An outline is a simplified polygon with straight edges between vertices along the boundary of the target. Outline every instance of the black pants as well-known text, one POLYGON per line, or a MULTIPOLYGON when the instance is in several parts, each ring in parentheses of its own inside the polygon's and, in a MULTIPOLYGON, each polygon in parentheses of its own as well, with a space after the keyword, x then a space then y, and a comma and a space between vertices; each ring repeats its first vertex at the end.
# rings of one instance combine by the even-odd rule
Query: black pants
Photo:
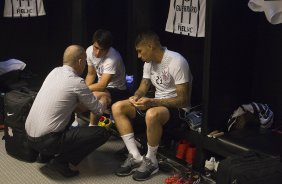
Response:
POLYGON ((56 158, 57 161, 64 163, 68 162, 76 166, 80 163, 80 161, 97 148, 106 142, 110 136, 110 133, 103 127, 94 126, 92 127, 78 127, 70 129, 60 133, 52 133, 36 138, 28 137, 28 141, 31 146, 42 154, 45 155, 57 155, 56 158))
POLYGON ((121 90, 114 88, 107 88, 107 89, 111 95, 112 103, 112 104, 118 101, 128 99, 130 95, 129 91, 127 89, 125 90, 121 90))

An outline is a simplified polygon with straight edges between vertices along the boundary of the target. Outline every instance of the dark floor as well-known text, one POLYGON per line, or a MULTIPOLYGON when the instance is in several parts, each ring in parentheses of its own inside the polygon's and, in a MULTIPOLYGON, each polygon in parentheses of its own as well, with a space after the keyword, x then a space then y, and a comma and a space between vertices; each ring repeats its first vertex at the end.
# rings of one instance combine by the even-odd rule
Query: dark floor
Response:
MULTIPOLYGON (((20 161, 10 156, 6 153, 4 140, 0 141, 0 157, 1 179, 1 183, 12 184, 35 184, 42 183, 40 184, 66 183, 70 184, 75 183, 86 184, 91 183, 108 184, 112 183, 119 184, 123 184, 136 183, 131 176, 125 177, 118 177, 114 174, 114 170, 123 162, 115 153, 122 148, 123 148, 123 144, 121 140, 114 137, 112 137, 108 142, 96 150, 91 154, 84 160, 79 164, 80 175, 77 177, 66 179, 57 173, 54 172, 45 167, 45 165, 37 162, 31 163, 20 161)), ((161 171, 149 180, 141 183, 163 183, 167 177, 172 174, 161 171)), ((3 135, 3 131, 0 132, 0 137, 4 136, 3 135)))

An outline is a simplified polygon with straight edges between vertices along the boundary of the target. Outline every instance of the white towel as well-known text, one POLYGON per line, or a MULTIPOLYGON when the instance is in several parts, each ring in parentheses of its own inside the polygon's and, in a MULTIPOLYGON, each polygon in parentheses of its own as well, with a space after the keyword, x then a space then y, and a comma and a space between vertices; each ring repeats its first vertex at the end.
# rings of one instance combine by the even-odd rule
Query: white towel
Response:
POLYGON ((23 70, 25 68, 26 64, 23 62, 19 60, 15 59, 8 59, 10 60, 0 62, 0 75, 2 75, 11 71, 19 70, 23 70))

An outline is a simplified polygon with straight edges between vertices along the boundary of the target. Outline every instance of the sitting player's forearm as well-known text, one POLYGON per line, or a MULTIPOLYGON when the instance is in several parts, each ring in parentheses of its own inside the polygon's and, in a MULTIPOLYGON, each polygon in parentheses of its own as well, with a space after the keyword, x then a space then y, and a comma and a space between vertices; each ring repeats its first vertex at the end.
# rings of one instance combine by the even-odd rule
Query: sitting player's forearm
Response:
POLYGON ((85 79, 85 82, 87 86, 91 85, 95 79, 93 76, 89 76, 87 75, 85 79))
POLYGON ((164 106, 170 108, 182 108, 187 107, 189 100, 188 102, 188 98, 187 98, 173 97, 175 98, 161 99, 152 99, 151 104, 152 107, 159 106, 164 106))
POLYGON ((86 77, 85 82, 87 86, 91 85, 91 83, 92 83, 90 79, 87 78, 86 77))
POLYGON ((88 86, 91 91, 93 92, 98 91, 102 92, 105 91, 105 87, 100 85, 97 83, 93 84, 92 84, 88 86))
POLYGON ((144 95, 145 97, 145 93, 140 90, 138 90, 134 93, 134 97, 135 96, 139 98, 143 97, 144 95))
POLYGON ((146 94, 151 84, 151 81, 148 79, 143 78, 140 84, 140 85, 134 94, 134 96, 138 97, 139 98, 144 97, 146 94))

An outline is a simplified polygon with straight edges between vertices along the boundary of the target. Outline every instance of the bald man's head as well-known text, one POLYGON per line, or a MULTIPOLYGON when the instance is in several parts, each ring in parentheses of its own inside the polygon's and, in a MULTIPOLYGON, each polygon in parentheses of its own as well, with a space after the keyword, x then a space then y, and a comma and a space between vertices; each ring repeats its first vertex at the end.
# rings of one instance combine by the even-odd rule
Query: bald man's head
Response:
POLYGON ((80 59, 82 59, 86 57, 86 53, 84 48, 78 45, 72 45, 68 47, 67 47, 64 53, 63 58, 63 64, 66 64, 72 66, 80 59))
POLYGON ((68 47, 67 47, 64 53, 63 60, 63 64, 66 65, 70 66, 75 70, 78 75, 81 75, 83 72, 85 68, 86 62, 86 52, 84 48, 78 45, 72 45, 68 47))

